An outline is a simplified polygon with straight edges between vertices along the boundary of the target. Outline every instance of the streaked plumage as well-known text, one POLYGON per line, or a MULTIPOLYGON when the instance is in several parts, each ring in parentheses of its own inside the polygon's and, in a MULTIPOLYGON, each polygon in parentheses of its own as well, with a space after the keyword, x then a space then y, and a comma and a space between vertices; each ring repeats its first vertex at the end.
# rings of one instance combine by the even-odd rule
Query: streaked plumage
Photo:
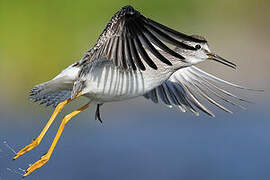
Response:
MULTIPOLYGON (((38 85, 33 88, 30 94, 30 99, 41 102, 43 104, 58 106, 50 120, 46 131, 55 117, 65 105, 73 99, 82 95, 89 98, 89 101, 95 103, 97 107, 95 118, 101 122, 100 111, 100 106, 107 102, 124 100, 142 96, 156 103, 161 102, 167 106, 179 108, 182 112, 189 111, 198 116, 200 110, 211 116, 215 116, 204 104, 205 100, 225 111, 231 113, 229 109, 217 102, 216 99, 243 109, 245 108, 239 103, 246 101, 240 98, 224 89, 220 84, 242 89, 247 89, 247 88, 225 81, 205 72, 194 66, 195 65, 206 60, 214 60, 230 67, 235 68, 235 64, 224 59, 210 51, 206 39, 197 35, 190 36, 179 32, 167 27, 144 16, 139 12, 130 6, 125 6, 113 16, 98 39, 94 47, 87 51, 82 59, 63 70, 60 74, 50 81, 38 85)), ((41 159, 28 169, 27 175, 47 162, 52 152, 50 147, 48 157, 41 159)), ((45 133, 41 133, 38 142, 35 141, 19 152, 15 158, 16 158, 27 152, 39 144, 45 133)), ((66 121, 89 106, 87 105, 67 116, 66 121)), ((54 142, 53 149, 59 137, 54 142)))

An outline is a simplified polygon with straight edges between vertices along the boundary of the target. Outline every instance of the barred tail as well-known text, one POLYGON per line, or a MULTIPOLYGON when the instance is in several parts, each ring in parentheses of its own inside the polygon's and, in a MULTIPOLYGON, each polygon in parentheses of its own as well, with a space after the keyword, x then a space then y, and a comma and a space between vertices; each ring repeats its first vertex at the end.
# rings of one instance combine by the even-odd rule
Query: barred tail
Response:
POLYGON ((46 102, 47 107, 51 105, 56 106, 61 102, 65 100, 70 98, 73 85, 77 77, 80 70, 80 68, 76 66, 76 62, 65 69, 53 79, 50 81, 37 85, 30 91, 30 95, 29 97, 32 101, 36 102, 40 101, 40 104, 45 104, 46 102))
POLYGON ((29 97, 32 101, 36 102, 40 101, 40 104, 46 104, 46 106, 48 106, 52 105, 55 107, 61 102, 71 97, 71 90, 67 90, 59 88, 55 82, 56 81, 52 80, 35 86, 30 92, 30 96, 29 97))

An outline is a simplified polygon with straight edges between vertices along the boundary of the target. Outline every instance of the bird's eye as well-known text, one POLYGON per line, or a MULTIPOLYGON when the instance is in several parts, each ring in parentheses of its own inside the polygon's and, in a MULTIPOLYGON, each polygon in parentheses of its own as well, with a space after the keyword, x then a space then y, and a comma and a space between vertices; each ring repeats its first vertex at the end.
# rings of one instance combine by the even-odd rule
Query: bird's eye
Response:
POLYGON ((198 51, 201 47, 198 43, 195 47, 198 51))

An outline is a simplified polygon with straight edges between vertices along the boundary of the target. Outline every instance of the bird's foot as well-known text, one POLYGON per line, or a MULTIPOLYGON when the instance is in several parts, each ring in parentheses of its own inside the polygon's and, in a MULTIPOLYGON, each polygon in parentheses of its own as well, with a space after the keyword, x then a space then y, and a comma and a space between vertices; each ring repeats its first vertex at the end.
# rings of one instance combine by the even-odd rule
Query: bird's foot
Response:
POLYGON ((47 163, 50 158, 50 156, 48 153, 44 155, 39 159, 41 160, 39 160, 33 164, 27 169, 25 174, 22 176, 24 177, 28 176, 30 174, 34 171, 38 169, 47 163))
POLYGON ((38 138, 37 138, 33 140, 32 143, 26 146, 22 149, 16 153, 17 154, 13 157, 13 161, 14 160, 26 153, 34 148, 39 145, 40 142, 38 138))

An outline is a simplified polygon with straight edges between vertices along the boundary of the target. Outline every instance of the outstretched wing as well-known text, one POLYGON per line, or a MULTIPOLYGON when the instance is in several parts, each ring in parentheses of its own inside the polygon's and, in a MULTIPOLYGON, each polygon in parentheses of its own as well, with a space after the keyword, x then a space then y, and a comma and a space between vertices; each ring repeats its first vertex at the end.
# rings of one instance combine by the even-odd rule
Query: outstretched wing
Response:
POLYGON ((202 111, 211 116, 215 115, 201 102, 206 101, 229 113, 233 113, 231 111, 219 103, 217 100, 245 109, 239 102, 249 102, 249 101, 242 99, 221 87, 220 84, 242 89, 253 90, 226 81, 218 78, 210 74, 205 72, 194 66, 189 66, 191 67, 184 68, 177 71, 166 81, 163 84, 144 95, 145 98, 150 99, 155 103, 161 102, 170 107, 174 106, 179 108, 180 110, 184 112, 188 110, 192 112, 197 115, 199 114, 197 110, 198 109, 202 111))
POLYGON ((184 57, 179 54, 167 46, 167 44, 177 47, 192 50, 197 50, 193 47, 185 44, 180 40, 187 40, 197 42, 205 42, 205 40, 183 34, 158 23, 144 16, 139 12, 130 6, 125 6, 115 14, 105 28, 103 32, 100 36, 95 46, 87 52, 85 57, 81 60, 81 64, 84 64, 85 62, 100 59, 100 57, 105 57, 108 59, 113 61, 115 65, 126 69, 130 68, 135 69, 146 70, 145 64, 154 69, 158 69, 155 61, 160 61, 167 65, 172 65, 169 59, 163 56, 159 51, 159 49, 179 59, 184 61, 184 57), (153 56, 149 56, 148 52, 154 55, 153 56), (150 57, 157 57, 154 59, 150 57))

